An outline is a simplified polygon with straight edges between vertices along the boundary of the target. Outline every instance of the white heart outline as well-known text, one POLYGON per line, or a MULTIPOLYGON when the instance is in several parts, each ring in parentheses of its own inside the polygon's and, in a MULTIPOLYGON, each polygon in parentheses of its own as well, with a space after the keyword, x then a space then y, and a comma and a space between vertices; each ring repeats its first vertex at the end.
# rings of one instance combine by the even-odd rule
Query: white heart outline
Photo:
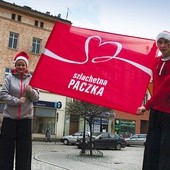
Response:
POLYGON ((102 43, 102 41, 101 37, 97 36, 91 36, 89 37, 88 37, 85 43, 85 52, 88 59, 89 57, 88 58, 89 47, 89 43, 91 40, 91 39, 95 38, 99 39, 99 47, 106 44, 116 44, 117 48, 117 49, 114 55, 112 56, 102 56, 93 58, 92 61, 93 63, 106 62, 112 59, 117 56, 120 52, 122 48, 122 44, 118 43, 119 42, 107 41, 102 43), (98 61, 94 61, 99 59, 106 59, 104 60, 98 61))
POLYGON ((89 57, 88 55, 89 49, 89 42, 90 42, 92 38, 98 38, 100 41, 99 47, 100 46, 110 43, 111 44, 116 44, 118 48, 117 49, 114 55, 112 56, 104 56, 96 57, 92 59, 92 63, 106 62, 112 59, 117 59, 128 63, 138 68, 151 76, 152 74, 152 70, 142 65, 130 60, 118 57, 117 56, 120 52, 122 48, 122 44, 121 44, 117 42, 111 41, 103 42, 102 44, 102 40, 101 37, 97 36, 91 36, 89 37, 88 37, 85 43, 85 48, 86 60, 82 62, 75 61, 66 59, 57 55, 49 50, 47 49, 44 50, 43 54, 45 54, 45 55, 50 57, 67 63, 78 64, 84 64, 88 61, 89 57), (99 58, 101 59, 106 58, 106 60, 104 60, 96 62, 95 60, 99 59, 99 58))
POLYGON ((86 56, 88 56, 89 43, 92 38, 98 38, 100 43, 99 46, 101 46, 107 44, 115 44, 117 45, 117 49, 114 55, 113 56, 109 56, 97 57, 93 58, 92 61, 94 63, 102 62, 106 62, 112 59, 117 59, 128 63, 140 69, 145 72, 151 76, 152 74, 152 70, 140 64, 130 60, 118 57, 117 56, 120 52, 122 48, 122 44, 118 43, 120 42, 109 41, 102 43, 102 41, 101 37, 97 36, 91 36, 89 37, 88 37, 85 44, 85 48, 86 56), (101 58, 105 58, 108 60, 106 60, 95 62, 96 58, 97 60, 98 58, 103 59, 101 58), (107 59, 108 58, 110 59, 107 59))

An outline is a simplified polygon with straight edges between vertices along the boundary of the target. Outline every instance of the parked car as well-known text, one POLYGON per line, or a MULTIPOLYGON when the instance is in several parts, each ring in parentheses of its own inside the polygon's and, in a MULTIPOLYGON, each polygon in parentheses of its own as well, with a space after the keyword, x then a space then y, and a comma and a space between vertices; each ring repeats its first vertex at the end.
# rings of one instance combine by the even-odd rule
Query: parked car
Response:
MULTIPOLYGON (((94 138, 92 138, 92 148, 101 149, 112 149, 121 150, 121 148, 125 148, 126 147, 126 143, 125 139, 115 134, 111 133, 103 132, 103 133, 94 138)), ((76 143, 77 147, 81 149, 82 148, 84 143, 83 142, 82 140, 78 140, 80 141, 76 143)), ((90 146, 89 141, 86 141, 85 144, 86 149, 89 149, 90 146)))
MULTIPOLYGON (((83 143, 83 138, 78 138, 76 142, 76 146, 80 149, 82 148, 83 144, 84 144, 86 148, 89 148, 90 135, 90 131, 88 136, 86 136, 85 141, 85 143, 83 143)), ((92 140, 96 139, 98 136, 102 134, 102 132, 92 132, 92 140)))
MULTIPOLYGON (((61 142, 66 145, 72 144, 73 145, 74 145, 79 137, 79 139, 83 138, 83 134, 85 133, 82 132, 77 132, 71 135, 64 136, 60 139, 60 143, 61 142)), ((88 136, 89 135, 87 131, 86 136, 88 136)))
POLYGON ((135 134, 133 135, 129 138, 125 138, 127 145, 127 146, 134 145, 144 145, 144 142, 145 144, 147 134, 135 134))

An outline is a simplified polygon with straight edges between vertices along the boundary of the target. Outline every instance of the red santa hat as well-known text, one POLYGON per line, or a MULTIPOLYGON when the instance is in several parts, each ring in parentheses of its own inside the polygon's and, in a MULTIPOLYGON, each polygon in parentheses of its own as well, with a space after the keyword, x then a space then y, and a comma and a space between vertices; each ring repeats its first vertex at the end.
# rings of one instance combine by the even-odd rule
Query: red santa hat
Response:
POLYGON ((28 63, 29 58, 28 54, 23 51, 22 51, 16 55, 13 61, 13 62, 15 65, 17 61, 22 59, 22 61, 23 59, 26 63, 28 67, 29 61, 28 63))
POLYGON ((170 32, 166 31, 163 31, 159 33, 156 38, 156 43, 160 38, 164 38, 170 41, 170 32))

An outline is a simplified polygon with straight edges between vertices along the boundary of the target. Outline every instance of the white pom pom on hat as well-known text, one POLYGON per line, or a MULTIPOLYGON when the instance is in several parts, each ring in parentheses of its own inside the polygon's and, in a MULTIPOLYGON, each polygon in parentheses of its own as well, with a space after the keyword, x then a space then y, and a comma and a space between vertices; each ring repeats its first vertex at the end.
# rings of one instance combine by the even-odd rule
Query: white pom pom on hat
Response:
POLYGON ((29 58, 28 54, 23 51, 22 51, 16 55, 13 61, 13 62, 15 65, 17 61, 22 59, 22 61, 23 59, 26 63, 28 67, 29 61, 28 62, 29 58))
POLYGON ((170 41, 170 32, 166 31, 163 31, 159 33, 156 38, 156 43, 160 38, 164 38, 170 41))

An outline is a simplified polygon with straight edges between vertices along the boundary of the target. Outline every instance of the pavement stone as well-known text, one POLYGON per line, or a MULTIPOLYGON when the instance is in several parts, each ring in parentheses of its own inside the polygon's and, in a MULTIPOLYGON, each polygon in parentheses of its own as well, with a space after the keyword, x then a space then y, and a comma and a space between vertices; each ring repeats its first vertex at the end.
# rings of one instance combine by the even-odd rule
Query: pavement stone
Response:
POLYGON ((99 157, 81 156, 79 155, 80 151, 76 146, 66 146, 59 142, 56 143, 52 142, 33 142, 32 168, 32 170, 88 170, 114 170, 125 170, 123 169, 130 170, 141 170, 142 168, 142 164, 144 147, 143 146, 137 147, 126 147, 119 151, 113 150, 101 150, 103 153, 103 157, 99 157))

